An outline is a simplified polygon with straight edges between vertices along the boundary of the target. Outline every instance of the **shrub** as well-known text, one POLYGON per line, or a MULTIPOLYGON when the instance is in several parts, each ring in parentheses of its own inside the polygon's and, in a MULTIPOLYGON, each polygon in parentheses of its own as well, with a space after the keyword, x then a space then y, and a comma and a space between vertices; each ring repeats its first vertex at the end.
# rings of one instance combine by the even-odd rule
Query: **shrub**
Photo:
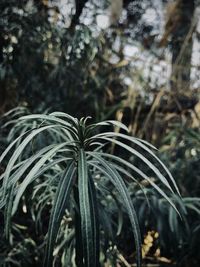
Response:
POLYGON ((6 168, 0 179, 3 179, 1 191, 1 207, 5 206, 5 233, 7 238, 9 237, 11 217, 15 214, 21 199, 29 185, 34 182, 39 182, 38 178, 55 166, 59 166, 59 177, 56 175, 44 181, 44 185, 48 187, 57 182, 57 187, 51 212, 47 236, 47 241, 44 265, 48 267, 52 265, 53 250, 61 222, 64 215, 70 204, 75 214, 75 233, 76 243, 75 247, 76 253, 76 262, 77 266, 93 267, 99 265, 100 243, 100 228, 101 206, 98 202, 97 195, 102 189, 101 185, 106 181, 114 186, 118 193, 117 197, 121 198, 130 220, 134 236, 137 256, 137 266, 141 266, 141 240, 138 219, 128 191, 127 183, 136 182, 142 189, 142 184, 134 175, 148 181, 157 192, 168 201, 173 208, 178 212, 174 204, 162 189, 140 169, 136 166, 118 156, 106 153, 104 149, 109 143, 113 143, 124 150, 125 152, 135 156, 147 166, 158 178, 165 187, 170 191, 179 193, 175 181, 165 166, 150 149, 155 147, 145 141, 129 136, 123 132, 128 132, 127 126, 117 121, 105 121, 94 124, 87 124, 88 118, 82 118, 79 120, 65 113, 58 112, 54 112, 48 115, 29 115, 20 117, 17 121, 15 127, 22 125, 26 128, 7 148, 2 154, 0 158, 1 163, 7 156, 9 160, 6 168), (151 157, 158 162, 170 179, 166 179, 159 169, 145 156, 140 151, 141 149, 151 157), (120 133, 108 130, 98 133, 99 128, 106 127, 108 129, 113 126, 121 129, 120 133), (37 138, 42 135, 42 139, 37 138), (49 140, 54 140, 48 144, 49 140), (137 146, 137 150, 133 145, 137 146))

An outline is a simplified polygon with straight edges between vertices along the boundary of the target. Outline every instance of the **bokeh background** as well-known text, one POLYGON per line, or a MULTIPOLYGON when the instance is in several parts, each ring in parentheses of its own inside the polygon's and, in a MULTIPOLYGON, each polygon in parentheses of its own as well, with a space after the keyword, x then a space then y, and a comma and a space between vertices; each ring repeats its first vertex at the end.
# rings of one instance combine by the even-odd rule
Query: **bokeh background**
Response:
MULTIPOLYGON (((7 111, 16 108, 15 116, 32 113, 45 113, 53 111, 64 111, 76 117, 91 116, 93 121, 112 119, 120 120, 127 125, 132 135, 149 141, 158 148, 157 154, 169 168, 178 184, 183 198, 184 214, 182 221, 169 205, 146 185, 150 206, 137 187, 130 188, 131 195, 139 216, 142 233, 144 262, 150 266, 173 266, 194 267, 200 265, 200 108, 200 0, 117 0, 113 1, 103 0, 0 0, 0 112, 1 116, 0 143, 0 154, 9 143, 8 134, 11 124, 4 125, 13 119, 7 111)), ((0 214, 2 237, 0 241, 0 266, 42 266, 44 236, 48 219, 48 212, 44 211, 39 199, 25 198, 22 207, 13 220, 12 242, 8 245, 3 238, 3 210, 0 214), (39 230, 35 226, 35 217, 38 210, 40 211, 39 230)), ((115 204, 107 198, 110 220, 119 221, 116 238, 116 246, 110 246, 108 260, 103 260, 102 266, 134 266, 135 259, 128 220, 123 212, 119 213, 115 204)), ((55 266, 62 266, 62 257, 67 257, 64 247, 65 238, 60 234, 56 257, 55 266)), ((68 233, 65 226, 61 232, 68 233)), ((1 165, 0 172, 6 167, 1 165)), ((174 200, 179 207, 179 200, 174 200)))

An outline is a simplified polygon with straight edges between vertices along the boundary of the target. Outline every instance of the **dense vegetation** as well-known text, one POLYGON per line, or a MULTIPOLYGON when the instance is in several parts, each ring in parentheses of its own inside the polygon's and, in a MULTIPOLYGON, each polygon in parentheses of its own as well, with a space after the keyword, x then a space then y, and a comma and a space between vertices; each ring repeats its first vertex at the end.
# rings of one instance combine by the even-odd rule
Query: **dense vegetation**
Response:
POLYGON ((1 0, 0 5, 0 146, 0 237, 0 266, 13 267, 41 266, 46 252, 46 267, 50 265, 53 250, 53 266, 99 266, 95 262, 99 255, 101 266, 131 266, 140 261, 140 244, 143 264, 156 264, 160 266, 200 266, 200 232, 200 96, 199 63, 200 54, 199 39, 200 33, 198 0, 155 1, 137 0, 94 1, 84 0, 21 0, 1 0), (87 174, 81 174, 80 164, 89 166, 87 174), (62 188, 72 181, 70 194, 62 188), (85 179, 72 180, 72 173, 85 179), (30 142, 27 147, 22 146, 28 136, 30 142), (90 203, 84 213, 83 202, 90 203), (90 181, 87 188, 81 187, 85 182, 90 181), (62 201, 66 198, 70 198, 62 207, 62 201), (84 226, 84 222, 89 222, 88 228, 84 226), (63 143, 72 142, 63 148, 63 143), (95 229, 100 229, 95 238, 95 229), (13 142, 10 150, 5 149, 13 142), (177 192, 176 183, 182 197, 177 192), (80 118, 92 116, 86 120, 80 118), (88 232, 92 237, 87 239, 88 232), (124 135, 126 129, 130 133, 124 135), (94 211, 91 203, 95 203, 94 211), (84 146, 86 153, 81 150, 84 146))

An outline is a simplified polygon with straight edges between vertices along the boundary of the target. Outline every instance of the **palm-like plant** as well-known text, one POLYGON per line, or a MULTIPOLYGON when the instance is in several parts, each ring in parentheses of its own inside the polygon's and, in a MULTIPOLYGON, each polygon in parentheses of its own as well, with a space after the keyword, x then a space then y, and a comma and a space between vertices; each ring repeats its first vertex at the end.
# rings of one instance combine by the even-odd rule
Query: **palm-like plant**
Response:
MULTIPOLYGON (((127 189, 126 182, 135 181, 141 186, 139 181, 134 178, 134 174, 148 181, 169 203, 176 210, 175 206, 165 192, 158 187, 143 171, 120 157, 104 152, 103 147, 109 143, 113 143, 123 149, 127 152, 139 158, 144 164, 148 166, 165 186, 172 192, 179 192, 173 178, 165 166, 150 149, 155 147, 144 141, 130 136, 126 134, 109 131, 98 133, 99 128, 105 126, 108 128, 113 126, 121 129, 121 132, 128 131, 127 127, 122 123, 115 121, 106 121, 94 124, 87 125, 88 118, 83 118, 79 120, 67 114, 59 112, 55 112, 48 115, 29 115, 19 118, 16 125, 26 125, 36 121, 37 125, 36 127, 25 131, 10 144, 0 157, 0 162, 10 155, 8 163, 4 173, 0 177, 2 181, 1 196, 1 207, 5 206, 6 213, 5 220, 5 227, 6 235, 9 235, 9 227, 11 218, 15 213, 18 207, 20 200, 28 186, 35 181, 43 174, 54 166, 60 165, 60 174, 53 205, 51 212, 47 237, 46 251, 44 265, 48 267, 52 265, 53 250, 56 238, 62 219, 70 201, 71 194, 75 201, 75 225, 76 247, 76 262, 77 266, 81 266, 90 267, 99 266, 100 239, 99 232, 99 207, 96 195, 101 188, 98 184, 101 184, 102 179, 107 179, 115 187, 119 194, 127 211, 132 227, 135 241, 137 256, 137 265, 141 267, 141 246, 140 233, 137 216, 127 189), (34 147, 34 143, 39 135, 46 135, 57 136, 50 145, 39 146, 37 150, 33 152, 30 148, 34 147), (135 145, 155 159, 161 166, 169 178, 169 182, 155 165, 147 158, 136 149, 132 145, 135 145), (27 156, 27 148, 29 148, 29 156, 27 156), (97 174, 100 175, 98 179, 95 178, 97 174), (128 176, 128 180, 123 178, 128 176), (130 145, 126 145, 128 141, 130 145)), ((47 181, 47 185, 53 181, 47 181)), ((59 178, 55 176, 55 180, 59 178)))

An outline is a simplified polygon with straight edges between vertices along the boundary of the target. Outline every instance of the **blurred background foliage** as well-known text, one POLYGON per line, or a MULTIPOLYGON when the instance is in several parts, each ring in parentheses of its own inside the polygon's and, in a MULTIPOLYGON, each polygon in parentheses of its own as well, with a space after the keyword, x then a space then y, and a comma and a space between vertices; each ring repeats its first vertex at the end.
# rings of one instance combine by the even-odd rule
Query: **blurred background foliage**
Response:
MULTIPOLYGON (((0 153, 18 132, 26 129, 10 129, 18 116, 32 112, 63 111, 78 117, 89 115, 95 121, 110 118, 120 120, 129 127, 131 134, 151 142, 159 148, 158 155, 167 165, 178 183, 183 199, 184 209, 180 204, 178 199, 173 199, 182 210, 183 220, 179 219, 175 213, 160 196, 153 194, 148 184, 144 184, 148 202, 135 184, 129 189, 134 203, 139 215, 143 238, 143 252, 144 262, 164 266, 199 266, 200 260, 200 102, 200 2, 196 0, 156 0, 152 1, 122 0, 92 0, 0 0, 0 101, 1 126, 0 135, 0 153), (21 106, 13 112, 5 116, 6 111, 21 106)), ((24 201, 12 222, 12 239, 8 245, 2 237, 0 241, 0 266, 41 266, 45 234, 47 230, 49 211, 55 189, 52 185, 48 192, 34 184, 31 193, 24 196, 24 201), (34 194, 35 198, 30 197, 34 194)), ((102 215, 106 224, 105 233, 110 228, 110 249, 101 254, 105 266, 134 266, 134 253, 131 249, 133 243, 128 226, 128 220, 120 203, 111 201, 112 187, 105 191, 107 202, 102 202, 110 215, 102 215), (117 240, 117 245, 113 246, 112 239, 117 240)), ((61 229, 55 254, 55 266, 70 266, 73 262, 73 226, 70 216, 66 213, 61 229)), ((47 175, 56 175, 56 169, 47 175)), ((0 220, 3 221, 3 210, 0 214, 0 220)), ((1 234, 3 237, 3 223, 1 224, 1 234)), ((6 166, 0 166, 1 173, 6 166)), ((129 159, 136 163, 135 159, 129 159)))

